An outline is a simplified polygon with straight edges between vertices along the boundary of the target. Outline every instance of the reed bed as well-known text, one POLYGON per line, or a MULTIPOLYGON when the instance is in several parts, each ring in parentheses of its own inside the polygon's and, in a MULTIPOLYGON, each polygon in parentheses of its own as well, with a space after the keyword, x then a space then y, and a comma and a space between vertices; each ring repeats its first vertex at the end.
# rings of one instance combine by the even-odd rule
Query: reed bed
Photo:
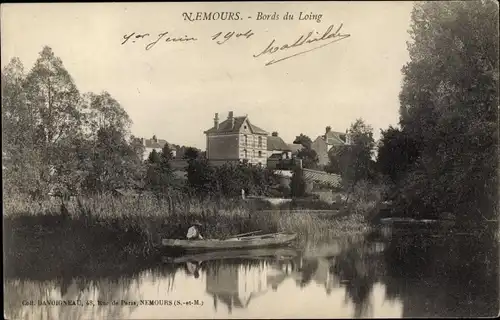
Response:
POLYGON ((321 238, 364 232, 368 227, 361 217, 354 216, 339 218, 333 217, 320 217, 306 210, 290 212, 285 210, 279 210, 265 213, 256 211, 250 203, 240 200, 218 199, 200 199, 181 197, 161 199, 149 196, 116 198, 109 195, 90 198, 74 199, 66 201, 55 199, 33 203, 20 198, 10 198, 4 200, 4 238, 6 251, 7 267, 16 268, 20 266, 32 272, 46 261, 58 261, 48 266, 50 272, 56 273, 68 269, 77 271, 81 268, 104 268, 102 261, 114 260, 133 261, 141 261, 152 258, 158 255, 162 238, 184 238, 188 227, 196 220, 203 224, 202 233, 206 238, 224 238, 236 234, 259 230, 264 233, 283 232, 297 233, 301 243, 314 237, 321 238))

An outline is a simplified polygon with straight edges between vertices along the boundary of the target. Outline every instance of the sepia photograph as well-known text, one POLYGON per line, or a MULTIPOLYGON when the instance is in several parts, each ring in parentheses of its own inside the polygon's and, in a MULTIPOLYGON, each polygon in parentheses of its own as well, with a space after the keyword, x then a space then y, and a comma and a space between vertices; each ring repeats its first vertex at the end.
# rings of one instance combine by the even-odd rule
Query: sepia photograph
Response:
POLYGON ((4 311, 5 319, 150 319, 441 318, 498 317, 500 308, 499 151, 499 3, 494 0, 462 1, 358 1, 18 3, 1 3, 1 70, 4 311))

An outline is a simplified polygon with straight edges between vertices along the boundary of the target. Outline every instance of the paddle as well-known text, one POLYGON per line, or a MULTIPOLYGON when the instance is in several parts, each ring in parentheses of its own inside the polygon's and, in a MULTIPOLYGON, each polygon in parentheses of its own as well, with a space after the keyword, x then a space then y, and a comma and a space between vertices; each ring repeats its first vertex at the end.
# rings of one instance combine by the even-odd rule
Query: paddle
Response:
POLYGON ((262 230, 258 230, 258 231, 249 232, 235 235, 233 235, 225 238, 227 239, 231 238, 235 238, 243 236, 251 235, 256 234, 262 232, 262 230))

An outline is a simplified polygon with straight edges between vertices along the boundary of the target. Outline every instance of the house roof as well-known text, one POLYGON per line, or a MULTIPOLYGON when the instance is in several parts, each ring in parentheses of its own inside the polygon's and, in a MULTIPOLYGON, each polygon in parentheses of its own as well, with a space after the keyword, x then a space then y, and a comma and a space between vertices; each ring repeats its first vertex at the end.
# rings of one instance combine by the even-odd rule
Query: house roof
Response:
POLYGON ((327 144, 332 145, 341 145, 345 144, 345 139, 346 133, 332 131, 328 131, 324 136, 324 138, 327 144))
POLYGON ((282 154, 272 154, 272 155, 267 158, 269 159, 273 159, 280 160, 284 157, 283 156, 282 154))
POLYGON ((248 122, 251 132, 257 134, 263 134, 267 135, 269 133, 264 130, 250 123, 247 116, 242 116, 238 117, 234 117, 234 125, 233 127, 232 122, 229 118, 221 122, 218 129, 215 126, 205 131, 205 134, 214 133, 237 133, 240 131, 241 127, 246 120, 248 122))
POLYGON ((267 139, 267 150, 270 151, 274 150, 287 151, 291 151, 291 150, 288 145, 284 142, 282 138, 278 136, 268 136, 267 139))
POLYGON ((293 144, 288 144, 289 149, 294 153, 298 152, 303 149, 303 145, 301 144, 295 144, 291 143, 293 144))
POLYGON ((144 139, 144 144, 146 148, 163 148, 167 142, 166 140, 162 139, 144 139))
POLYGON ((340 187, 341 182, 341 178, 339 175, 335 174, 331 174, 321 171, 314 170, 308 169, 303 169, 304 179, 307 181, 312 181, 329 185, 333 187, 340 187))

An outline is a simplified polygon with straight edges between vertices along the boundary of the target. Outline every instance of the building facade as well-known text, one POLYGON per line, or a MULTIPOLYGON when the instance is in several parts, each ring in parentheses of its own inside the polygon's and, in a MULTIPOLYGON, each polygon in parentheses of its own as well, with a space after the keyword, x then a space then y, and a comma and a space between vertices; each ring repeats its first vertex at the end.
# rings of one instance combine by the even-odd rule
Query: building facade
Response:
POLYGON ((327 126, 325 132, 325 134, 317 137, 310 146, 316 153, 318 157, 318 164, 323 167, 329 163, 329 153, 333 147, 336 147, 350 144, 349 134, 345 133, 332 131, 331 127, 327 126))
POLYGON ((215 114, 213 127, 205 131, 206 137, 206 156, 210 164, 217 165, 234 162, 234 163, 245 162, 256 165, 266 166, 267 154, 267 142, 268 132, 252 124, 247 116, 234 117, 232 110, 228 115, 227 119, 221 122, 219 120, 218 113, 215 114))
MULTIPOLYGON (((149 155, 153 150, 157 152, 158 153, 162 152, 163 147, 168 143, 167 141, 163 139, 158 139, 154 134, 151 139, 147 139, 141 138, 140 140, 144 147, 143 160, 146 160, 149 156, 149 155)), ((175 159, 176 156, 176 151, 173 147, 172 149, 171 147, 172 155, 175 159)))

